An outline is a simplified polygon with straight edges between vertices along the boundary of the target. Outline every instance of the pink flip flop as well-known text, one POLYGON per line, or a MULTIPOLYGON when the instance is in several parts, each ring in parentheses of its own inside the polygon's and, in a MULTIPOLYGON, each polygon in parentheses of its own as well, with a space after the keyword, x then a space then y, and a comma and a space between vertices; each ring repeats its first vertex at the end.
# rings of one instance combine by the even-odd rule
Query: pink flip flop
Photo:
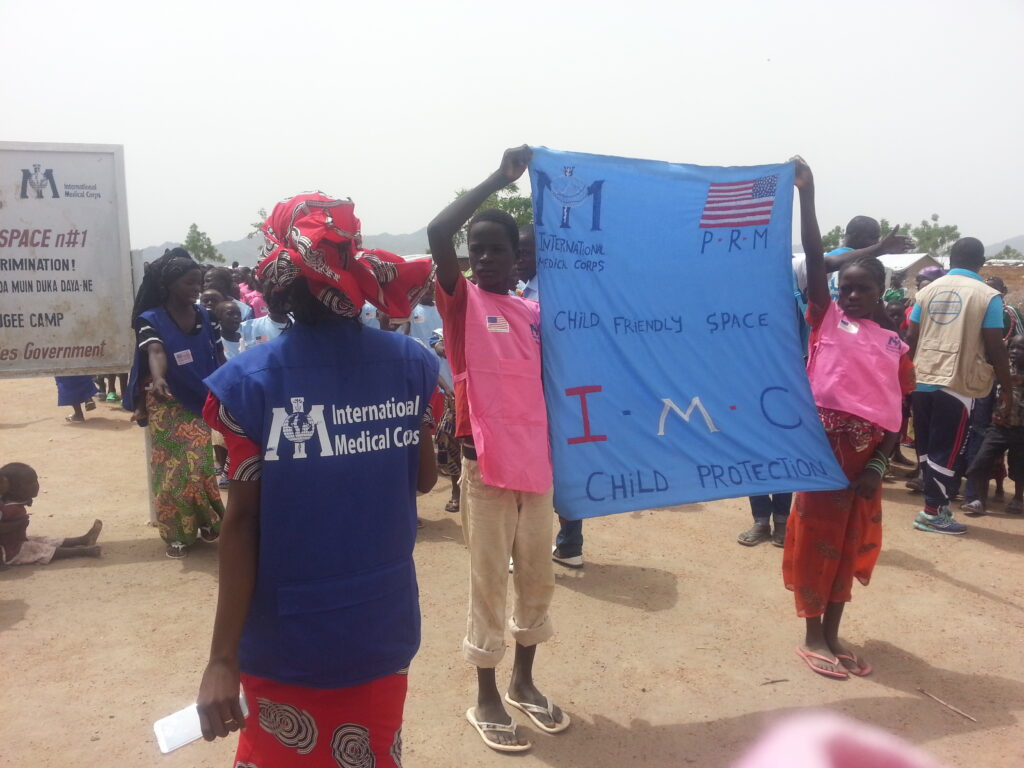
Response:
POLYGON ((857 666, 857 670, 850 669, 846 667, 847 671, 851 674, 860 677, 864 677, 870 675, 873 670, 872 664, 866 663, 862 663, 853 653, 848 654, 837 654, 836 658, 841 661, 846 660, 857 666))
POLYGON ((844 680, 849 678, 848 672, 842 672, 822 669, 814 665, 811 660, 816 659, 831 664, 840 664, 839 659, 832 659, 799 647, 795 648, 797 654, 813 672, 832 679, 839 679, 844 680))

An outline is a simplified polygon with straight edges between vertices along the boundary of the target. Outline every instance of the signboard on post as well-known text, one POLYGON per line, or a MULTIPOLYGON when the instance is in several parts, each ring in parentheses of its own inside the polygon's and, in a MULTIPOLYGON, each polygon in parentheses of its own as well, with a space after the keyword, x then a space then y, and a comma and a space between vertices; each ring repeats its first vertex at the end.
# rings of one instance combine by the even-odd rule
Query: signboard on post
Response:
POLYGON ((57 144, 0 142, 0 376, 72 375, 127 372, 132 361, 133 337, 129 321, 134 292, 131 272, 122 146, 112 145, 57 144))

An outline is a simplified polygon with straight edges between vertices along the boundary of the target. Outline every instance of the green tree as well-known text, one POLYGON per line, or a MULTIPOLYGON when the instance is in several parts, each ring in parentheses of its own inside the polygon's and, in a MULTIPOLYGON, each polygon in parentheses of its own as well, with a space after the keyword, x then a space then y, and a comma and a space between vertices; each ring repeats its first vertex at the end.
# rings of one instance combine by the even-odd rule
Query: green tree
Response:
POLYGON ((225 262, 224 257, 216 250, 207 234, 199 230, 196 223, 192 223, 189 228, 187 236, 182 245, 192 256, 195 260, 204 263, 209 262, 221 264, 225 262))
POLYGON ((251 230, 246 236, 247 240, 257 235, 261 234, 263 225, 268 215, 265 208, 261 207, 258 211, 258 220, 250 224, 251 230))
POLYGON ((822 241, 824 249, 826 253, 839 247, 843 239, 844 231, 842 227, 838 225, 822 236, 822 241))
POLYGON ((1020 260, 1024 259, 1024 255, 1018 250, 1007 244, 1003 249, 990 258, 996 260, 1020 260))
POLYGON ((920 226, 915 227, 909 232, 917 243, 916 252, 925 252, 934 257, 947 255, 953 243, 961 237, 957 225, 943 225, 939 223, 939 214, 932 214, 929 220, 922 220, 920 226))
MULTIPOLYGON (((519 195, 518 184, 512 183, 496 193, 489 196, 477 210, 496 208, 508 212, 515 220, 520 228, 534 223, 531 197, 519 195)), ((465 244, 469 227, 465 227, 457 233, 454 239, 457 248, 465 244)), ((466 194, 469 190, 461 189, 456 194, 456 199, 466 194)))

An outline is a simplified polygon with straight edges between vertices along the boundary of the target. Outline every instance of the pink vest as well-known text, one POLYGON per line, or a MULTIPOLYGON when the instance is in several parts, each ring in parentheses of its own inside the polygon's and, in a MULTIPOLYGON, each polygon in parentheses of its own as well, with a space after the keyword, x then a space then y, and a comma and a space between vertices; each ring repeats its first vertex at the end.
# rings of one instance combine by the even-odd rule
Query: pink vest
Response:
POLYGON ((818 341, 811 353, 808 365, 808 374, 817 406, 853 414, 891 432, 898 432, 902 421, 902 393, 899 380, 899 359, 910 349, 895 332, 886 330, 871 319, 849 319, 835 302, 831 302, 820 325, 818 341))
POLYGON ((473 437, 483 481, 491 486, 535 493, 545 493, 552 487, 552 470, 548 437, 548 427, 541 376, 540 319, 539 304, 521 298, 490 293, 468 283, 465 323, 465 345, 466 371, 456 376, 456 381, 465 381, 473 437))

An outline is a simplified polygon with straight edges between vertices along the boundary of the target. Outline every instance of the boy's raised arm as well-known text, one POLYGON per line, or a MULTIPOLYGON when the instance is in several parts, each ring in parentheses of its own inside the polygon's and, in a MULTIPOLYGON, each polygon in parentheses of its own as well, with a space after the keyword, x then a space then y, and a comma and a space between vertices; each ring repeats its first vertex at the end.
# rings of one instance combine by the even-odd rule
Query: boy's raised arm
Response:
POLYGON ((828 287, 823 251, 823 246, 815 208, 813 174, 807 164, 801 157, 797 156, 791 159, 795 164, 795 175, 794 182, 799 192, 800 205, 801 241, 804 249, 807 278, 807 293, 809 302, 819 307, 827 307, 831 299, 828 287))
POLYGON ((428 226, 428 239, 432 257, 437 267, 436 277, 443 290, 450 295, 454 292, 459 272, 458 260, 452 238, 488 197, 519 178, 526 169, 532 156, 532 151, 526 144, 505 151, 499 168, 478 185, 449 204, 428 226))

